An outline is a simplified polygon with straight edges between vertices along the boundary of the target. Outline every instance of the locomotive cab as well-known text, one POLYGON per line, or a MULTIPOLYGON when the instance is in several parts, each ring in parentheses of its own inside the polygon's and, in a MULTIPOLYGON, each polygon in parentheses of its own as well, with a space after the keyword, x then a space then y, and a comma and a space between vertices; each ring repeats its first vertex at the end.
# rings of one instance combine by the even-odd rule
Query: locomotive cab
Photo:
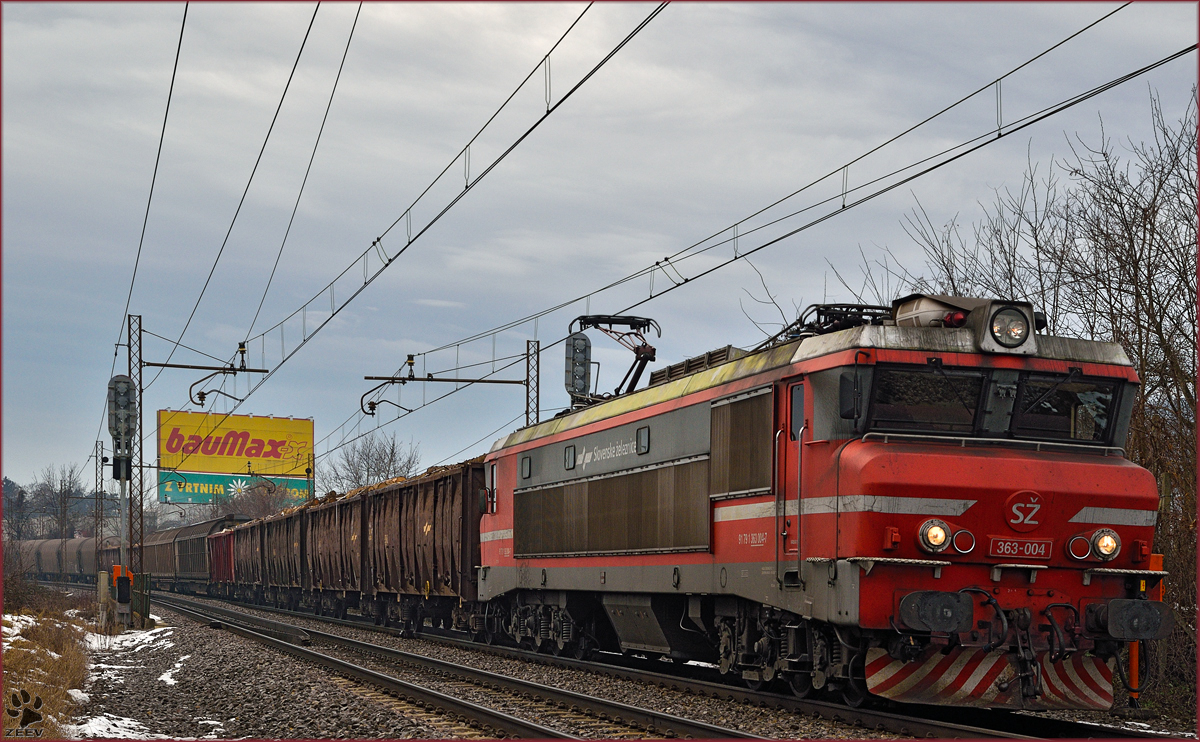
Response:
POLYGON ((855 625, 875 637, 863 663, 867 691, 899 701, 1030 708, 1109 707, 1117 642, 1164 638, 1172 630, 1172 614, 1163 602, 1148 599, 1164 575, 1150 560, 1159 493, 1150 473, 1124 459, 1123 446, 1138 382, 1119 346, 1028 334, 1037 319, 1029 305, 954 299, 957 306, 919 295, 897 301, 896 326, 939 328, 943 336, 921 350, 898 349, 895 342, 855 354, 855 364, 839 371, 836 433, 846 438, 838 463, 836 526, 832 538, 813 538, 812 551, 828 553, 829 564, 857 564, 859 602, 855 625), (973 343, 974 354, 957 350, 973 343))

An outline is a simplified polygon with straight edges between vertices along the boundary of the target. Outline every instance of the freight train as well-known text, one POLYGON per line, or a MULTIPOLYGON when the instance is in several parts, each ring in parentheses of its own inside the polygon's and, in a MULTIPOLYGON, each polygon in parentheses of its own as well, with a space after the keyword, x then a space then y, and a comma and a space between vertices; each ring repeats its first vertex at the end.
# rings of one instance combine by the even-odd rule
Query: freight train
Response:
POLYGON ((501 438, 484 457, 218 530, 207 536, 208 582, 161 579, 218 595, 339 615, 351 611, 414 631, 429 622, 470 632, 480 641, 515 642, 541 651, 582 656, 601 650, 707 662, 752 687, 784 683, 799 697, 822 691, 856 705, 878 697, 900 702, 1042 710, 1110 707, 1123 644, 1165 638, 1175 619, 1161 599, 1161 558, 1151 552, 1159 497, 1153 476, 1123 455, 1139 380, 1120 345, 1040 334, 1045 321, 1030 303, 916 294, 884 307, 823 304, 754 352, 727 347, 652 372, 648 387, 606 399, 574 393, 571 410, 501 438))

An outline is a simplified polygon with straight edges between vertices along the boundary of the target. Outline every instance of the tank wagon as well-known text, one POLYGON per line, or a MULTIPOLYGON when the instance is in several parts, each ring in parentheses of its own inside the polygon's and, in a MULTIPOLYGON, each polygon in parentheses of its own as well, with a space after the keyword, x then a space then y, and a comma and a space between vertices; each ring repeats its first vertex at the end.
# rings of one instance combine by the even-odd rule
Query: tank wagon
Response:
POLYGON ((1122 642, 1164 638, 1174 618, 1162 601, 1148 599, 1164 575, 1150 552, 1159 499, 1152 475, 1125 459, 1122 449, 1139 380, 1120 345, 1035 334, 1045 323, 1029 303, 913 294, 888 307, 822 306, 778 341, 748 355, 728 349, 652 373, 649 387, 515 432, 495 444, 487 457, 478 600, 471 628, 556 652, 604 649, 709 661, 753 686, 780 679, 802 696, 822 688, 858 705, 874 694, 897 701, 1030 709, 1110 707, 1115 659, 1122 642))
POLYGON ((483 485, 482 458, 451 466, 435 467, 414 478, 393 480, 287 510, 275 516, 246 523, 208 537, 209 560, 214 566, 212 592, 342 618, 352 608, 382 624, 394 624, 413 631, 429 618, 435 625, 467 627, 469 612, 461 607, 476 601, 480 514, 477 496, 483 485))

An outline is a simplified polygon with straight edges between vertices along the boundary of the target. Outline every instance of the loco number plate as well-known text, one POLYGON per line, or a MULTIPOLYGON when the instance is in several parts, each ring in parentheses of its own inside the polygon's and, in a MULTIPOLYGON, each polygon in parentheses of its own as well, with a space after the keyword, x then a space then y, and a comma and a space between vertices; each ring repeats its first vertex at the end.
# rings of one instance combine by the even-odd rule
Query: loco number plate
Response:
POLYGON ((995 557, 1015 557, 1031 559, 1050 559, 1053 540, 1002 538, 993 538, 990 542, 989 555, 995 557))

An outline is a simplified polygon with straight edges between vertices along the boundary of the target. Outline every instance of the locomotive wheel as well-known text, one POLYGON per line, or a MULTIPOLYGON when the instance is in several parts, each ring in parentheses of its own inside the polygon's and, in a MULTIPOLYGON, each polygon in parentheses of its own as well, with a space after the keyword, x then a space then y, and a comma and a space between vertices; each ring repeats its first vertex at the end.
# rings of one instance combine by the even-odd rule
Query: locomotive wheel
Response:
POLYGON ((852 708, 859 708, 865 705, 869 699, 870 695, 866 688, 862 686, 858 680, 849 680, 842 690, 842 698, 845 704, 852 708))
POLYGON ((812 678, 810 674, 805 672, 791 674, 787 679, 788 683, 793 695, 802 699, 807 697, 813 692, 812 678))
POLYGON ((849 668, 850 675, 841 691, 843 700, 848 707, 859 708, 863 706, 869 701, 871 696, 866 686, 864 665, 865 661, 864 654, 860 653, 851 660, 849 668))
POLYGON ((762 690, 769 685, 771 681, 760 678, 757 679, 743 678, 744 685, 751 691, 758 691, 762 690))

